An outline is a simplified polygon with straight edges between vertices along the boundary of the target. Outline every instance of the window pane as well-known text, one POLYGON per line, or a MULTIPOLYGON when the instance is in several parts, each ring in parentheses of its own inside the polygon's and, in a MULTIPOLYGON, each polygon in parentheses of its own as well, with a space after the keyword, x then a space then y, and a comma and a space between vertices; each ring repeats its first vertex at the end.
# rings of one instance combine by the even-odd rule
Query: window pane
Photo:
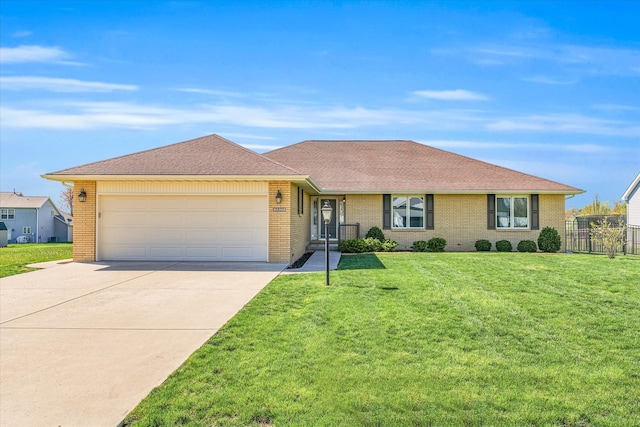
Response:
POLYGON ((496 209, 497 215, 497 228, 507 228, 511 227, 510 217, 511 213, 510 209, 511 199, 509 198, 497 197, 496 199, 497 205, 496 209))
POLYGON ((407 226, 406 220, 407 206, 407 197, 393 197, 392 209, 393 213, 393 227, 398 227, 403 228, 407 226))
POLYGON ((514 207, 514 227, 519 228, 526 228, 529 226, 528 217, 528 199, 523 197, 517 197, 513 199, 514 207))
POLYGON ((420 228, 424 228, 424 202, 422 197, 412 197, 410 200, 410 227, 420 228))

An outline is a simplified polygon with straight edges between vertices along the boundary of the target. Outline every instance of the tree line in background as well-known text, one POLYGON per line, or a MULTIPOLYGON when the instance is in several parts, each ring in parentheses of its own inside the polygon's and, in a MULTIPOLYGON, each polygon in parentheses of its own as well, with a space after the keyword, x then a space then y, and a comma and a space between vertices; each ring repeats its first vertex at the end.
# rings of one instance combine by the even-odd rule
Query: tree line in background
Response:
POLYGON ((578 216, 597 215, 626 215, 627 211, 627 207, 626 203, 619 201, 614 202, 613 208, 608 201, 601 201, 598 195, 596 194, 593 202, 581 208, 577 208, 573 207, 565 210, 565 220, 571 220, 578 216))

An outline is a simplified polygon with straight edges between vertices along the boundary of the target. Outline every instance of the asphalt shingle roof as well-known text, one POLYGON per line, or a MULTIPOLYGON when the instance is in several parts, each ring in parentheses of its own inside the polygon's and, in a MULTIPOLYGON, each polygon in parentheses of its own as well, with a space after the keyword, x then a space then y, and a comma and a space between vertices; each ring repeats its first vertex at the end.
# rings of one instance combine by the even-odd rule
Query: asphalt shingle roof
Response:
POLYGON ((183 142, 54 172, 46 176, 145 176, 273 176, 310 177, 323 191, 340 192, 424 192, 506 192, 511 191, 573 193, 581 193, 580 189, 407 140, 325 141, 309 140, 275 150, 261 155, 217 135, 211 135, 183 142))
POLYGON ((436 192, 493 191, 537 191, 579 193, 580 189, 523 173, 411 141, 401 140, 379 141, 324 141, 310 140, 265 153, 264 156, 289 166, 311 177, 325 191, 379 191, 432 191, 436 192))
POLYGON ((299 175, 296 171, 217 135, 210 135, 204 137, 93 163, 61 170, 46 175, 199 175, 210 176, 214 175, 229 176, 260 175, 299 175))
POLYGON ((0 207, 5 208, 39 208, 43 206, 49 199, 48 197, 40 196, 26 196, 19 194, 11 192, 0 192, 0 207))

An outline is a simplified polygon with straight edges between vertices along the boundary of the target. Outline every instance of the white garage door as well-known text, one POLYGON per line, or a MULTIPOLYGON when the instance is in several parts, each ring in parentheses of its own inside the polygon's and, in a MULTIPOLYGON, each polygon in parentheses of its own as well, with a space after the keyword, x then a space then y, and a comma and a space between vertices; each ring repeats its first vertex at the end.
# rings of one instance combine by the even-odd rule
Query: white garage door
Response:
POLYGON ((168 196, 102 196, 100 202, 100 214, 99 257, 103 260, 182 260, 213 261, 268 261, 268 202, 266 196, 198 196, 190 197, 168 196))

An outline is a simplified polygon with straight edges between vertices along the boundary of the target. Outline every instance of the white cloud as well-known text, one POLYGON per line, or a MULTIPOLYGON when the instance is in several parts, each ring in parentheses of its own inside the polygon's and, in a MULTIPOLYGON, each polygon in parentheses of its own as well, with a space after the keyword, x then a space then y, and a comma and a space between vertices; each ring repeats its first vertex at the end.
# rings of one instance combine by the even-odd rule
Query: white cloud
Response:
POLYGON ((45 62, 60 63, 70 56, 67 52, 57 47, 45 47, 34 45, 22 45, 24 46, 12 47, 0 47, 0 62, 5 63, 45 62))
POLYGON ((14 90, 14 91, 35 89, 56 92, 109 92, 121 90, 128 91, 134 91, 139 88, 134 85, 115 84, 111 83, 85 81, 73 79, 30 76, 19 76, 17 77, 0 77, 0 82, 2 90, 14 90))
POLYGON ((475 141, 461 140, 424 140, 420 143, 445 149, 478 149, 482 150, 489 149, 512 150, 533 150, 556 151, 578 153, 596 153, 608 151, 611 149, 603 145, 591 144, 565 144, 553 143, 549 144, 539 143, 499 142, 475 141))
POLYGON ((12 37, 17 38, 22 38, 30 36, 33 33, 30 31, 17 31, 12 34, 12 37))
POLYGON ((534 76, 532 77, 524 78, 521 80, 528 82, 545 84, 556 85, 570 85, 575 84, 579 81, 575 80, 567 80, 553 79, 548 77, 542 76, 534 76))
POLYGON ((484 100, 488 99, 486 96, 479 93, 460 89, 455 90, 444 90, 438 91, 430 90, 414 91, 413 94, 423 98, 440 100, 451 101, 456 101, 463 100, 461 101, 474 100, 484 100))
POLYGON ((210 89, 194 88, 176 88, 172 90, 189 93, 194 93, 207 95, 211 95, 223 97, 242 98, 248 95, 238 92, 227 91, 210 89))
POLYGON ((496 120, 486 124, 486 129, 501 131, 517 131, 550 132, 570 133, 600 135, 631 137, 640 137, 640 126, 634 123, 590 117, 578 114, 551 114, 549 115, 533 115, 513 117, 496 120))

